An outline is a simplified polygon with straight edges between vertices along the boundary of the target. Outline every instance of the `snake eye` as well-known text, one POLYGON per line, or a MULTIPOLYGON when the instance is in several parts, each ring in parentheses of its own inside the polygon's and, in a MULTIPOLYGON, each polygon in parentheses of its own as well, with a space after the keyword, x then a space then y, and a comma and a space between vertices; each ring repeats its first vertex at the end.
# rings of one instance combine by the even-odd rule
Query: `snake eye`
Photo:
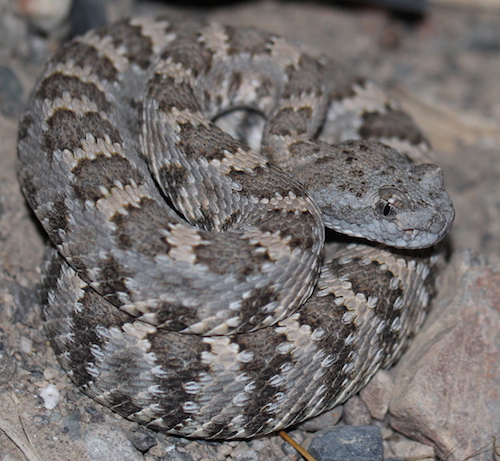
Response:
POLYGON ((389 219, 394 219, 396 216, 397 212, 397 208, 394 204, 389 202, 385 200, 381 200, 376 204, 376 209, 384 218, 389 219))
POLYGON ((385 219, 395 219, 398 212, 406 208, 406 201, 403 192, 395 188, 391 187, 381 188, 379 195, 379 200, 376 205, 376 209, 379 214, 385 219))

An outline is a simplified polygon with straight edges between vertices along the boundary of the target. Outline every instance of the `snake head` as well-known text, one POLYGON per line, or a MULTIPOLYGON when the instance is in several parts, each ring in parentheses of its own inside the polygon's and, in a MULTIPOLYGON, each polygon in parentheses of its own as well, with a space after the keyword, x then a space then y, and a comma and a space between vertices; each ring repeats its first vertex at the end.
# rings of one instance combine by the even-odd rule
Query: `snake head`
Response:
POLYGON ((373 201, 374 207, 372 212, 375 216, 373 228, 375 232, 374 240, 401 248, 424 248, 439 242, 451 228, 454 217, 454 210, 448 195, 444 189, 443 173, 439 167, 431 164, 411 165, 406 172, 406 180, 397 186, 392 184, 380 187, 373 201))
POLYGON ((322 168, 316 170, 316 175, 304 181, 309 192, 321 209, 326 226, 338 232, 351 236, 363 238, 397 248, 416 249, 429 247, 440 241, 451 228, 454 217, 454 210, 450 199, 444 188, 443 174, 440 168, 431 164, 415 165, 408 157, 381 143, 374 141, 349 141, 333 147, 334 152, 329 151, 321 160, 322 168))

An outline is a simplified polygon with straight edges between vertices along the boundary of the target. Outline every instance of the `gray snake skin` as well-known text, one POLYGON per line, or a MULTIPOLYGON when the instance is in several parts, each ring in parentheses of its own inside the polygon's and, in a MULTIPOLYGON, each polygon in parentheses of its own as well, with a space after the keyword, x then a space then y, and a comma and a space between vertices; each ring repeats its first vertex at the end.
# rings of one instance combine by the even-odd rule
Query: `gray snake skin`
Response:
POLYGON ((124 21, 73 40, 54 56, 40 77, 19 126, 18 171, 24 194, 52 242, 43 267, 41 298, 47 333, 61 365, 84 392, 125 417, 161 431, 189 437, 228 439, 266 434, 310 418, 344 401, 368 382, 375 372, 397 359, 424 319, 444 255, 439 248, 422 250, 439 242, 452 226, 453 212, 438 166, 410 161, 424 157, 429 146, 410 118, 370 83, 346 77, 324 58, 314 58, 275 35, 250 29, 157 18, 139 18, 124 21), (324 224, 338 232, 387 245, 342 243, 330 244, 324 256, 324 224))

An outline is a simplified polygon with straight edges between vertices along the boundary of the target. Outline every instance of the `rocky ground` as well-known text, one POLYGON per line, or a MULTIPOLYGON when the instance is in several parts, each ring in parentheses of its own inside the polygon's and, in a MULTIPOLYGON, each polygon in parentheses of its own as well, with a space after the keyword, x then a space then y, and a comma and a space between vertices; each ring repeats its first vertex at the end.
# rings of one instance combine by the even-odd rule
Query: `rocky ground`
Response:
MULTIPOLYGON (((397 97, 425 130, 436 149, 436 160, 443 168, 448 189, 456 208, 456 221, 451 237, 453 254, 431 314, 414 344, 395 368, 379 373, 365 390, 342 406, 289 433, 320 459, 438 459, 454 461, 500 459, 500 129, 500 10, 498 2, 463 1, 458 5, 432 4, 420 19, 396 16, 381 8, 339 8, 326 3, 264 1, 226 4, 217 8, 189 9, 189 13, 226 23, 255 25, 278 33, 352 67, 356 73, 370 77, 397 97), (361 454, 342 454, 340 444, 354 438, 361 454)), ((225 443, 191 441, 154 433, 118 417, 78 392, 58 365, 44 335, 36 295, 44 238, 20 193, 15 174, 16 131, 18 118, 41 64, 69 32, 138 12, 150 14, 168 9, 168 5, 115 0, 104 3, 93 0, 94 14, 78 13, 78 22, 66 20, 64 7, 71 1, 52 0, 55 10, 42 17, 31 1, 0 0, 0 425, 11 437, 0 431, 0 461, 28 460, 30 449, 42 460, 300 460, 295 449, 278 437, 225 443), (50 394, 42 399, 40 391, 50 394)))

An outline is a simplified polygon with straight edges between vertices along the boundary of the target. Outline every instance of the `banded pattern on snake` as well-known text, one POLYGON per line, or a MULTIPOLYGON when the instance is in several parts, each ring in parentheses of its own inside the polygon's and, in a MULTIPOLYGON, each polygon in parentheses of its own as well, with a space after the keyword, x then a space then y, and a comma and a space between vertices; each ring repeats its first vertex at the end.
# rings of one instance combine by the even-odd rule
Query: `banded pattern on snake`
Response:
POLYGON ((360 389, 380 367, 393 363, 422 323, 443 257, 440 249, 409 252, 362 244, 334 244, 323 259, 324 224, 339 232, 404 249, 421 249, 439 242, 452 226, 453 212, 438 166, 414 163, 408 158, 427 151, 426 141, 411 119, 372 85, 361 80, 343 78, 337 68, 323 58, 317 59, 272 34, 254 30, 163 18, 135 18, 92 32, 65 45, 48 63, 35 88, 18 132, 19 177, 27 199, 52 241, 43 269, 41 300, 48 336, 63 368, 84 392, 126 417, 162 431, 190 437, 229 439, 265 434, 307 419, 341 402, 360 389), (260 120, 261 132, 248 125, 255 119, 260 120))

